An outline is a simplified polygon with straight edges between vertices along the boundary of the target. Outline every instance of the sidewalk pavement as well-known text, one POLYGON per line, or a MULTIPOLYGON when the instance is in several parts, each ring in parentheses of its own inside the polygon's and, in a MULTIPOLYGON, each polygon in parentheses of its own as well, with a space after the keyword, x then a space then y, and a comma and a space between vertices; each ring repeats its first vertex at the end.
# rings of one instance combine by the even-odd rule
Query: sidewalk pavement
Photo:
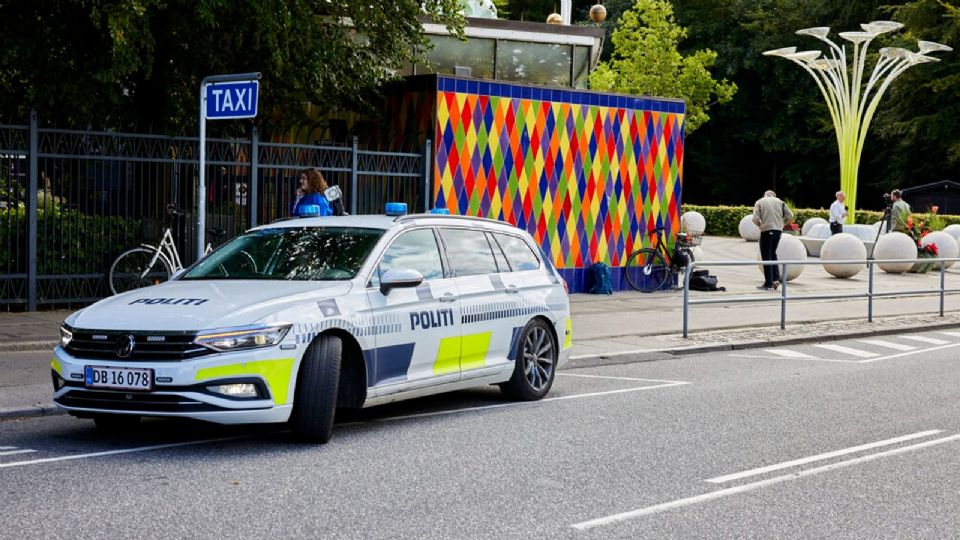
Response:
MULTIPOLYGON (((646 294, 626 290, 610 296, 579 294, 571 296, 575 348, 569 368, 661 359, 678 355, 755 347, 775 343, 779 345, 816 340, 820 341, 909 331, 960 327, 960 295, 947 295, 944 317, 938 316, 939 298, 936 294, 919 297, 888 297, 874 301, 874 323, 867 322, 867 303, 865 299, 790 301, 787 306, 786 330, 779 329, 780 306, 778 292, 755 290, 762 281, 760 266, 707 267, 727 290, 723 292, 691 292, 691 298, 770 298, 770 303, 694 305, 689 310, 689 338, 682 338, 683 291, 669 291, 646 294)), ((69 311, 51 311, 32 313, 0 313, 0 417, 58 413, 51 403, 48 359, 38 360, 37 351, 51 351, 57 342, 59 326, 69 311)), ((835 279, 818 266, 806 266, 799 277, 788 284, 789 295, 864 293, 867 289, 866 271, 850 279, 835 279)), ((706 236, 703 243, 704 256, 697 262, 758 259, 758 245, 738 239, 706 236)), ((876 293, 923 289, 933 291, 939 287, 939 273, 893 275, 876 271, 874 285, 876 293)), ((946 288, 960 288, 960 266, 947 271, 946 288)))

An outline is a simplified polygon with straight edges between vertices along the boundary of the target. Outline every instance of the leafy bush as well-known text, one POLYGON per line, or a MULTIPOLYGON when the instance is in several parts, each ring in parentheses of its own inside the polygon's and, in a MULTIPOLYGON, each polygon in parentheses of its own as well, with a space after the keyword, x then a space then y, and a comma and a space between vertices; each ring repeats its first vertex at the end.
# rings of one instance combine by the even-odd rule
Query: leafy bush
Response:
MULTIPOLYGON (((141 220, 112 216, 90 216, 75 210, 62 209, 54 205, 44 205, 37 212, 38 237, 37 242, 37 269, 39 275, 56 275, 105 272, 113 258, 121 252, 138 244, 141 220)), ((0 257, 0 273, 27 273, 27 213, 25 207, 0 209, 0 257)))
MULTIPOLYGON (((749 206, 717 206, 683 205, 682 212, 696 211, 702 214, 706 221, 706 234, 717 236, 726 236, 735 237, 739 236, 739 223, 744 216, 752 214, 753 208, 749 206)), ((828 219, 830 212, 826 209, 792 209, 797 223, 801 225, 810 218, 817 217, 828 219)), ((960 224, 960 216, 954 215, 937 215, 937 219, 931 220, 931 214, 913 214, 928 223, 942 222, 942 227, 952 224, 960 224)), ((872 224, 881 220, 883 213, 879 211, 861 210, 856 211, 856 223, 863 224, 872 224)))

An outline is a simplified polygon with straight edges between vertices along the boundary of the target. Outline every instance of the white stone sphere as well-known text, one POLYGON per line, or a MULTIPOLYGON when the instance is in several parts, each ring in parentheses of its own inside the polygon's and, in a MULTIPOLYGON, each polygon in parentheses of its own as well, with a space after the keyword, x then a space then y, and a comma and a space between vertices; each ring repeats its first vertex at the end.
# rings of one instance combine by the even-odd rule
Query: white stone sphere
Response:
POLYGON ((822 218, 818 217, 814 217, 807 220, 803 225, 801 231, 801 235, 807 236, 811 229, 816 225, 820 224, 824 224, 829 225, 828 221, 822 218))
POLYGON ((943 231, 949 234, 956 240, 960 243, 960 224, 951 224, 944 228, 943 231))
POLYGON ((752 214, 744 217, 741 220, 738 227, 739 233, 742 238, 747 241, 758 241, 760 237, 760 231, 758 226, 754 224, 752 220, 753 218, 752 214))
POLYGON ((696 246, 691 249, 692 253, 694 257, 695 261, 701 262, 705 260, 705 253, 700 246, 696 246))
POLYGON ((694 211, 687 211, 681 217, 681 231, 687 232, 689 234, 703 234, 705 231, 706 224, 704 216, 698 212, 694 211))
MULTIPOLYGON (((781 236, 777 251, 777 259, 783 261, 805 261, 807 257, 806 249, 802 243, 796 236, 785 234, 781 236)), ((792 281, 799 277, 805 267, 804 265, 788 265, 787 270, 786 281, 792 281)), ((757 265, 762 274, 764 269, 764 265, 757 265)), ((760 259, 759 253, 756 259, 760 259)))
MULTIPOLYGON (((938 252, 938 258, 956 258, 960 252, 960 247, 952 235, 944 231, 935 231, 928 234, 921 239, 921 245, 925 246, 931 244, 936 244, 938 252)), ((945 268, 950 268, 954 263, 954 261, 948 261, 944 263, 945 268)), ((939 264, 936 269, 939 270, 939 264)))
POLYGON ((825 241, 822 247, 820 256, 825 271, 838 278, 847 278, 855 276, 866 267, 866 263, 852 264, 833 264, 829 261, 844 260, 865 260, 867 255, 865 246, 859 238, 849 233, 840 233, 832 236, 825 241))
POLYGON ((888 273, 894 274, 907 272, 913 265, 913 260, 917 255, 916 245, 912 238, 901 232, 893 232, 881 235, 875 246, 873 256, 877 260, 890 259, 910 259, 910 262, 878 263, 879 268, 888 273))

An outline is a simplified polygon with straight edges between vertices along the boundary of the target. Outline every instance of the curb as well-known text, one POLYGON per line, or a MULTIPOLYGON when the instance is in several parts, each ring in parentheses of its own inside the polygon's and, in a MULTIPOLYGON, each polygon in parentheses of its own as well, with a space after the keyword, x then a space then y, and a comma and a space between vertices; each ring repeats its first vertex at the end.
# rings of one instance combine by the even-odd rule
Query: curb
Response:
POLYGON ((0 408, 0 420, 7 419, 13 419, 46 416, 64 415, 68 413, 64 410, 59 408, 51 404, 49 405, 41 405, 21 407, 0 408))
POLYGON ((0 352, 29 352, 52 351, 59 343, 59 341, 24 341, 20 342, 4 342, 0 343, 0 352))

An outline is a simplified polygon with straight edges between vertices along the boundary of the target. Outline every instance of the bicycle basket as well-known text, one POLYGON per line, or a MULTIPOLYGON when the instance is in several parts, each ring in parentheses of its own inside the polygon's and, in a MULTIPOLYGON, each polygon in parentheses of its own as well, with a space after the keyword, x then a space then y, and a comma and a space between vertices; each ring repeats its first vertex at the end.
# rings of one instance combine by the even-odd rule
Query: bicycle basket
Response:
POLYGON ((677 242, 682 247, 693 247, 698 246, 701 244, 703 233, 682 233, 678 233, 677 242))

